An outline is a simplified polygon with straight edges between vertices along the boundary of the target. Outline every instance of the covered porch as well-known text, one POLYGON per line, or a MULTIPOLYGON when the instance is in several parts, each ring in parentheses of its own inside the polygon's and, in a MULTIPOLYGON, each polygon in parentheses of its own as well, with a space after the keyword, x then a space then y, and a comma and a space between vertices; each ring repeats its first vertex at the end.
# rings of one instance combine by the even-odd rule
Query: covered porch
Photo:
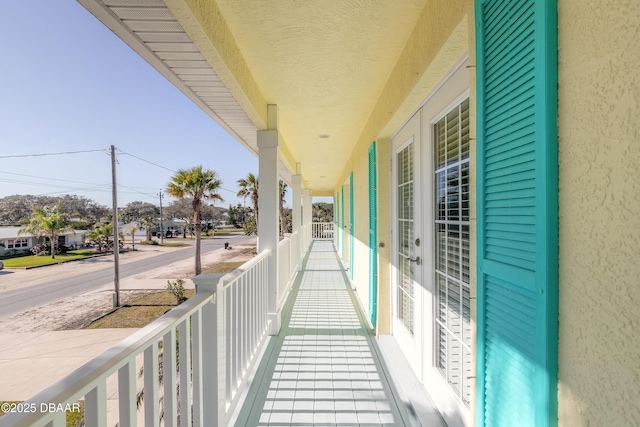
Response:
MULTIPOLYGON (((267 335, 271 327, 267 307, 269 252, 262 253, 218 282, 205 275, 197 277, 198 291, 196 296, 24 403, 36 411, 8 414, 0 418, 0 426, 33 426, 64 427, 66 423, 64 412, 42 410, 49 402, 65 405, 83 401, 87 426, 205 426, 268 426, 311 425, 357 426, 446 425, 426 395, 414 407, 401 384, 418 380, 407 377, 407 370, 390 369, 390 363, 396 365, 406 363, 398 358, 387 360, 359 306, 350 281, 332 241, 304 226, 303 232, 309 230, 309 240, 295 235, 280 242, 278 251, 289 255, 281 258, 279 270, 282 274, 278 289, 283 295, 278 309, 282 324, 278 335, 267 335), (298 257, 290 250, 293 241, 306 242, 303 250, 298 257), (109 407, 116 395, 117 407, 109 407)), ((322 230, 332 229, 331 224, 322 224, 322 230)))
MULTIPOLYGON (((415 425, 415 417, 397 392, 394 383, 402 378, 389 378, 389 372, 378 345, 365 318, 359 309, 349 281, 331 241, 314 240, 293 286, 291 294, 283 310, 283 326, 277 337, 271 341, 264 355, 235 424, 243 426, 300 426, 327 425, 348 426, 352 425, 389 426, 415 425)), ((442 425, 437 418, 432 426, 442 425)))

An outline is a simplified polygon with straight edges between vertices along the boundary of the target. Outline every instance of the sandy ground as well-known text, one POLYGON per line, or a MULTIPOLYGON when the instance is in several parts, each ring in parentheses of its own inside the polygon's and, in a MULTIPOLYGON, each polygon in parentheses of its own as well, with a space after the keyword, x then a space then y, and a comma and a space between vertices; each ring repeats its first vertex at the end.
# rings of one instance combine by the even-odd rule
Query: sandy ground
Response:
MULTIPOLYGON (((0 332, 39 332, 78 329, 111 310, 113 289, 109 286, 107 288, 60 300, 0 321, 0 332)), ((74 262, 17 272, 10 282, 0 284, 0 291, 44 282, 50 280, 52 276, 63 278, 104 267, 107 257, 103 257, 104 261, 92 262, 84 261, 74 262)), ((186 259, 149 272, 137 275, 127 281, 135 280, 133 287, 129 281, 128 287, 136 289, 120 292, 123 304, 142 293, 150 292, 144 284, 152 279, 162 279, 166 280, 187 279, 193 276, 193 259, 186 259)), ((236 246, 231 250, 220 249, 206 254, 201 259, 203 269, 227 260, 249 258, 243 255, 243 251, 253 246, 236 246)), ((173 248, 146 247, 142 250, 129 253, 121 258, 123 263, 177 249, 173 248)), ((193 283, 188 279, 185 288, 193 287, 193 283)))

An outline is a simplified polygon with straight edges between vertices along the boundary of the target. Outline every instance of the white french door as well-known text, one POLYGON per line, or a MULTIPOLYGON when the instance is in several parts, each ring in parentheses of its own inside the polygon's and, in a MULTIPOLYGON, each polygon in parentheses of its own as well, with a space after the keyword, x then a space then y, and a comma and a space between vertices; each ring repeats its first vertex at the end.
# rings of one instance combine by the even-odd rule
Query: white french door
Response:
POLYGON ((422 271, 421 266, 423 256, 421 244, 421 213, 420 170, 419 166, 421 133, 420 113, 418 112, 392 140, 392 161, 393 209, 392 252, 394 256, 392 273, 393 287, 393 333, 417 376, 421 376, 422 364, 421 357, 423 342, 423 326, 422 293, 420 289, 422 281, 422 271))
POLYGON ((392 260, 393 334, 408 361, 450 426, 469 425, 469 406, 471 398, 471 368, 473 361, 471 352, 470 245, 470 111, 468 70, 464 67, 467 62, 461 61, 418 111, 391 139, 392 175, 392 235, 394 256, 392 260))

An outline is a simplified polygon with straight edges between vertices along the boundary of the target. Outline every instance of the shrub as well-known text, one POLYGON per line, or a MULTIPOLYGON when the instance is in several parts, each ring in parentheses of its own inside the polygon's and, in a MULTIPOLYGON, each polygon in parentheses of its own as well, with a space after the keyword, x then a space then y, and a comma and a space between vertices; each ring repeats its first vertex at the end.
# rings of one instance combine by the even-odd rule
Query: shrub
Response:
POLYGON ((174 281, 167 281, 166 291, 167 290, 176 298, 178 306, 179 305, 187 300, 185 293, 184 285, 185 281, 181 279, 174 281))

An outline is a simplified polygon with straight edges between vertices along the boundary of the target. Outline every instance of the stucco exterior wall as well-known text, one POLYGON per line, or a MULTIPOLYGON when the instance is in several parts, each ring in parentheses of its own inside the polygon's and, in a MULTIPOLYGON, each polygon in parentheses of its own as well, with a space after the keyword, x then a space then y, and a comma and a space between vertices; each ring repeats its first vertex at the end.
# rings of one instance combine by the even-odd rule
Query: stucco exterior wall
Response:
POLYGON ((559 290, 559 425, 563 427, 640 425, 640 292, 640 124, 640 2, 612 0, 558 0, 559 34, 559 290))

